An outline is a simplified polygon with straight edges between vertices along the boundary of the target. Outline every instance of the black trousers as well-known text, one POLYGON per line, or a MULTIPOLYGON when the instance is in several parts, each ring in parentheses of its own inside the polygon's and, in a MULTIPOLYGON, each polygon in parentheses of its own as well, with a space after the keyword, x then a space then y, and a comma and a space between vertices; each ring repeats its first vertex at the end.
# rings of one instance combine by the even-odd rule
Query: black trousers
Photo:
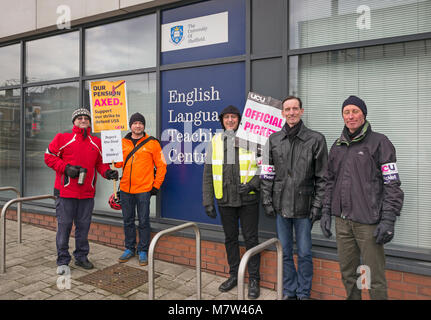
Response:
MULTIPOLYGON (((219 207, 220 214, 225 237, 225 245, 228 262, 230 270, 229 271, 230 276, 237 276, 240 262, 239 237, 239 223, 241 226, 242 234, 244 238, 246 249, 248 250, 258 245, 258 231, 259 209, 258 203, 254 205, 250 205, 238 207, 219 207)), ((249 259, 248 268, 249 278, 252 279, 260 280, 259 270, 260 264, 260 254, 257 254, 249 259)))

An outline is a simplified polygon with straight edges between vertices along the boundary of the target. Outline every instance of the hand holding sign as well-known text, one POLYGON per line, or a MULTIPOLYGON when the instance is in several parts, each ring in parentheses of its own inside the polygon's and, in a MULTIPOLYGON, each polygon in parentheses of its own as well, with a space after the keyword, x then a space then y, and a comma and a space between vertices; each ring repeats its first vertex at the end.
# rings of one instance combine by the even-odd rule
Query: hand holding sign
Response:
MULTIPOLYGON (((118 81, 96 81, 90 82, 90 99, 93 127, 93 132, 101 132, 102 148, 103 163, 111 163, 111 170, 114 170, 114 162, 121 162, 123 159, 121 139, 121 130, 128 130, 128 111, 127 104, 126 83, 124 79, 118 81)), ((116 179, 113 180, 115 198, 117 198, 116 185, 116 179)))
MULTIPOLYGON (((122 162, 123 160, 122 144, 121 139, 121 130, 112 130, 108 131, 101 131, 102 149, 102 153, 103 163, 111 163, 111 169, 114 170, 114 162, 122 162)), ((116 188, 116 180, 113 180, 113 186, 114 190, 115 198, 117 197, 116 188)))

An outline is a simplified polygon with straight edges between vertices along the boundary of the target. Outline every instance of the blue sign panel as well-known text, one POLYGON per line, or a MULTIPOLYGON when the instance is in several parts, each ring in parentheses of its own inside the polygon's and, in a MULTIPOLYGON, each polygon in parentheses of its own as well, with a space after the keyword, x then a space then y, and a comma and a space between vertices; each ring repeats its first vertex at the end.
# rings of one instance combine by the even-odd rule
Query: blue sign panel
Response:
POLYGON ((166 177, 161 190, 162 202, 161 211, 162 217, 191 221, 220 224, 220 218, 212 219, 207 216, 202 205, 202 179, 206 147, 217 130, 221 130, 221 125, 219 119, 219 114, 227 105, 234 105, 242 112, 245 102, 245 69, 244 62, 166 71, 161 74, 162 133, 161 141, 165 158, 168 164, 166 177))
POLYGON ((245 54, 245 0, 212 0, 163 11, 161 17, 162 29, 161 33, 162 45, 161 64, 169 64, 239 55, 245 54))

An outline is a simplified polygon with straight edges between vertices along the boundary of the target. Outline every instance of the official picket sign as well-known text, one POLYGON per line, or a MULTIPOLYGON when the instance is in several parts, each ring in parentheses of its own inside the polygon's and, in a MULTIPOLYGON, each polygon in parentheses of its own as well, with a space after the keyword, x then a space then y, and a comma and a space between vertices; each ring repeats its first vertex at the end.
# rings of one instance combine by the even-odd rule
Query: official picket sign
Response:
POLYGON ((126 88, 126 84, 125 80, 120 80, 118 81, 98 81, 90 82, 90 103, 92 118, 92 129, 94 133, 106 130, 128 130, 128 114, 126 88))
POLYGON ((123 160, 122 143, 121 130, 107 130, 101 131, 102 149, 102 153, 103 163, 122 162, 123 160))
POLYGON ((253 92, 249 92, 242 116, 240 124, 237 131, 236 136, 239 140, 239 145, 249 150, 260 153, 272 133, 279 131, 283 126, 286 120, 281 116, 282 105, 281 101, 268 96, 264 96, 253 92))

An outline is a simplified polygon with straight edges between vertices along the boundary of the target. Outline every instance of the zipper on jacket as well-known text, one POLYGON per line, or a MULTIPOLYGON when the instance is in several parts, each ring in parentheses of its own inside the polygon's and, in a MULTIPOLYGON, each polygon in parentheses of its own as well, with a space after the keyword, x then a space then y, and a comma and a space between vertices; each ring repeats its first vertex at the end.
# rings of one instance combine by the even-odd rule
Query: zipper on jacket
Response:
POLYGON ((134 158, 134 154, 132 157, 132 161, 130 167, 131 167, 130 170, 129 186, 129 194, 131 190, 131 185, 132 171, 132 167, 134 158))

